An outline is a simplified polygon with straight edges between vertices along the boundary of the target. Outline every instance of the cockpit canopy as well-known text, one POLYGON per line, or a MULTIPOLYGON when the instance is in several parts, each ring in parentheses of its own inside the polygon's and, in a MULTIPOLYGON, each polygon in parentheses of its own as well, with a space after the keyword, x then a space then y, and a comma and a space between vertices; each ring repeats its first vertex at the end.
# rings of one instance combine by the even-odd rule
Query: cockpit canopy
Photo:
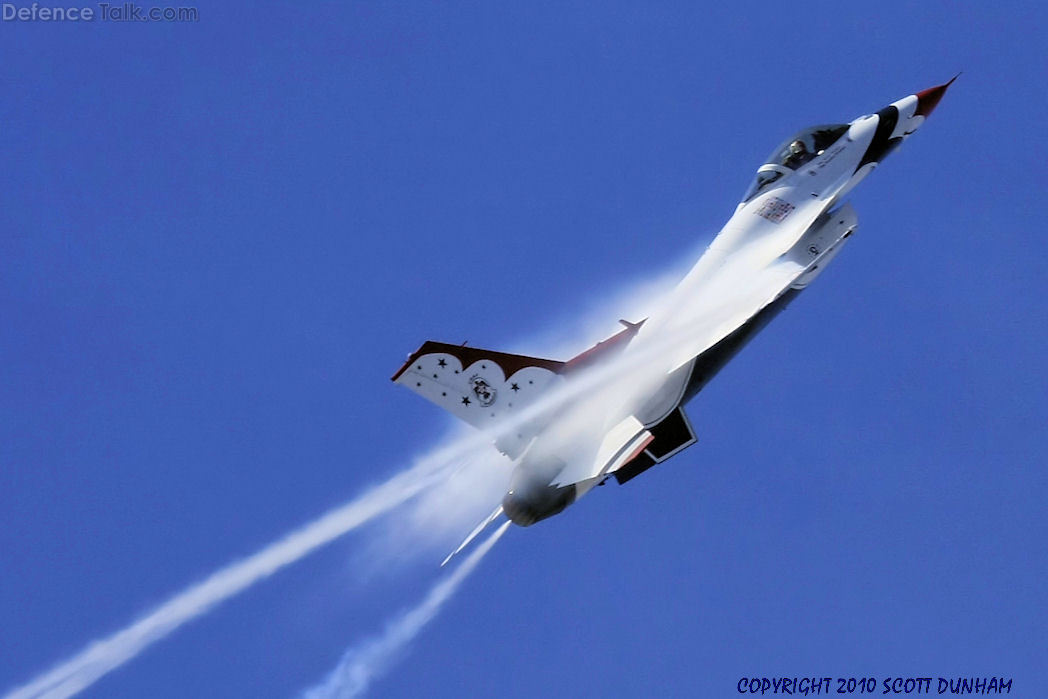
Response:
POLYGON ((831 124, 810 127, 793 135, 773 151, 760 168, 743 201, 748 201, 773 183, 815 158, 844 135, 848 130, 849 124, 831 124))

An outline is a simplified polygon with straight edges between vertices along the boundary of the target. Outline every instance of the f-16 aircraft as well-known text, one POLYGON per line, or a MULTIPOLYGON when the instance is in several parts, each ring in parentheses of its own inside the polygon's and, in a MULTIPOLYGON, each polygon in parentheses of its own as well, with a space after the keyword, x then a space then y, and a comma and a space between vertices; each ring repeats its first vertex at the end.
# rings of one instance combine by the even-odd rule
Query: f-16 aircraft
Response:
POLYGON ((491 430, 496 447, 515 462, 509 487, 499 507, 468 536, 452 557, 501 514, 523 527, 557 514, 611 475, 622 484, 696 443, 696 434, 683 408, 741 348, 825 269, 857 227, 856 213, 842 199, 920 126, 940 102, 950 82, 905 97, 854 121, 808 127, 789 137, 767 157, 735 211, 688 274, 646 319, 634 323, 623 321, 624 330, 570 360, 558 361, 429 341, 412 354, 392 379, 476 427, 491 430))

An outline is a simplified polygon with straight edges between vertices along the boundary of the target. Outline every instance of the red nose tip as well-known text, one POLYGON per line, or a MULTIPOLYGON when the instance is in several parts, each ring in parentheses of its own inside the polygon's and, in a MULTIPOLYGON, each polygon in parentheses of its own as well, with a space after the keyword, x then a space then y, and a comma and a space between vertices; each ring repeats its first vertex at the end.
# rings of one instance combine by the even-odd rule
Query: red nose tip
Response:
POLYGON ((936 107, 949 86, 954 82, 959 74, 946 83, 917 93, 918 105, 915 114, 927 117, 936 107))

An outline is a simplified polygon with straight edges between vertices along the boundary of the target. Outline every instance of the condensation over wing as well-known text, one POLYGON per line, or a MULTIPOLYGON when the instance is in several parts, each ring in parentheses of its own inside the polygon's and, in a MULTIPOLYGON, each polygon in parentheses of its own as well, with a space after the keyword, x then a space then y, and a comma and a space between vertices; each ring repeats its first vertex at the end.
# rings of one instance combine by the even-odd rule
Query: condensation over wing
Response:
MULTIPOLYGON (((428 341, 422 345, 392 377, 393 382, 404 386, 475 427, 482 428, 493 426, 499 419, 519 412, 532 403, 558 380, 565 363, 559 361, 500 352, 465 346, 428 341)), ((495 444, 501 451, 512 458, 519 456, 533 435, 523 426, 512 434, 501 436, 495 444)))

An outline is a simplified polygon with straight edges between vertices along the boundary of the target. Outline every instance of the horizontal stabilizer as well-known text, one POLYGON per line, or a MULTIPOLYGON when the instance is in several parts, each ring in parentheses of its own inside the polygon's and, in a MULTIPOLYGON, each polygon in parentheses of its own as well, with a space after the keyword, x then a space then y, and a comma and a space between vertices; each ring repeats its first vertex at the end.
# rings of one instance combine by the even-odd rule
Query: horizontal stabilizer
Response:
POLYGON ((615 478, 621 485, 651 467, 675 455, 698 440, 683 409, 678 407, 657 424, 648 428, 653 438, 643 451, 637 454, 620 468, 614 471, 615 478))
POLYGON ((563 486, 587 481, 616 470, 633 459, 647 447, 653 439, 652 435, 636 417, 629 416, 606 433, 595 458, 592 462, 576 461, 569 464, 554 480, 553 485, 563 486))

